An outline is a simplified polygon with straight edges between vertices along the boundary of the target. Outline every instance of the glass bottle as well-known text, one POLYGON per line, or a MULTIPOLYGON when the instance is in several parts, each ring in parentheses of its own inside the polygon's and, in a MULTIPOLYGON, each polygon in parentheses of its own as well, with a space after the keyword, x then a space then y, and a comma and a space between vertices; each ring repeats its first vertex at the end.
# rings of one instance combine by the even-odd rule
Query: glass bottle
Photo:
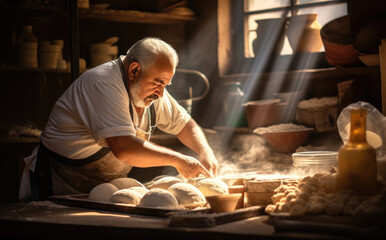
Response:
POLYGON ((33 33, 32 30, 33 30, 33 26, 29 25, 27 26, 23 26, 21 34, 17 41, 18 41, 18 44, 20 44, 28 42, 37 42, 37 38, 36 37, 33 33))
POLYGON ((244 110, 242 105, 243 103, 244 94, 240 88, 240 82, 233 81, 231 82, 224 83, 227 89, 227 93, 225 97, 224 104, 225 121, 225 125, 229 127, 243 127, 246 125, 245 114, 244 110))
POLYGON ((345 145, 341 147, 338 153, 338 172, 336 182, 336 190, 338 191, 348 189, 353 190, 360 194, 373 194, 376 190, 377 173, 376 164, 376 153, 374 148, 370 145, 368 143, 366 139, 366 109, 356 109, 351 111, 351 120, 349 141, 345 145))

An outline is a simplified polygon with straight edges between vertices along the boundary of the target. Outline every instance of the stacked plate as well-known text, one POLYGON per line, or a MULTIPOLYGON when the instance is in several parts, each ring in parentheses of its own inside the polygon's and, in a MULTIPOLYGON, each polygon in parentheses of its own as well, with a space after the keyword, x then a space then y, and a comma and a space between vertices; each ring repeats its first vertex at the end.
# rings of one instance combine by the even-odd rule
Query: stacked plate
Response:
POLYGON ((307 151, 305 152, 301 152, 293 153, 292 155, 293 163, 294 167, 311 167, 309 168, 315 167, 320 168, 318 167, 327 168, 337 166, 338 152, 332 151, 307 151))

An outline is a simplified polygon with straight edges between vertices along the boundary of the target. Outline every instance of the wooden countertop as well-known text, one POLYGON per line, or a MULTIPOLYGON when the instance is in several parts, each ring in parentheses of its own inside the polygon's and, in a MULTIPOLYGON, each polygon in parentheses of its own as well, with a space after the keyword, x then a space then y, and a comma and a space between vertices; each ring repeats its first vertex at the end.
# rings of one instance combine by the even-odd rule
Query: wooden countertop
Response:
POLYGON ((290 232, 275 232, 274 227, 264 222, 268 219, 267 215, 259 216, 207 228, 170 227, 168 224, 168 218, 160 218, 110 212, 63 206, 49 201, 42 202, 20 203, 0 203, 0 239, 15 239, 113 239, 117 238, 128 239, 193 239, 197 240, 210 239, 303 239, 349 239, 331 235, 321 234, 290 232))

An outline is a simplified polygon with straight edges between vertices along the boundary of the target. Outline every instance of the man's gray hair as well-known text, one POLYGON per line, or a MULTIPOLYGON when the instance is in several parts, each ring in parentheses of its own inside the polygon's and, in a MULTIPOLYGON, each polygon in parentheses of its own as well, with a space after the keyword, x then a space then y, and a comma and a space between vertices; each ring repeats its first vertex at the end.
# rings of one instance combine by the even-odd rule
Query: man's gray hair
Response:
POLYGON ((140 40, 133 45, 127 52, 126 59, 128 62, 137 61, 141 66, 144 70, 151 66, 156 59, 157 56, 161 56, 163 55, 167 57, 175 69, 178 63, 179 59, 176 50, 170 45, 162 40, 158 38, 151 37, 147 37, 141 40, 140 40))

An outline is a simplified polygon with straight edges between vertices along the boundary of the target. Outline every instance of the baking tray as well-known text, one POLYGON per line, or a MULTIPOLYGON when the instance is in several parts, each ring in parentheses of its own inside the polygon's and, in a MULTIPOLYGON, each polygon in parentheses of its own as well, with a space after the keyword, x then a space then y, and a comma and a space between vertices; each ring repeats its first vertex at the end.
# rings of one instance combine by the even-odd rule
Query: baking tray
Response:
POLYGON ((155 217, 168 218, 168 223, 170 227, 188 227, 201 228, 210 227, 240 220, 249 218, 260 215, 265 215, 264 211, 265 207, 263 206, 255 206, 239 209, 232 212, 224 213, 213 213, 210 207, 204 207, 192 209, 168 209, 160 208, 142 207, 132 204, 117 203, 101 202, 88 199, 88 194, 77 194, 73 195, 51 196, 48 200, 58 204, 74 207, 90 209, 120 213, 141 215, 155 217))
POLYGON ((232 212, 222 213, 214 213, 208 214, 197 212, 191 211, 193 212, 185 212, 175 213, 169 217, 169 226, 174 227, 189 227, 200 228, 211 227, 227 223, 245 219, 261 215, 266 215, 264 212, 265 206, 253 206, 251 207, 243 208, 236 210, 232 212))
POLYGON ((73 195, 51 196, 48 200, 58 204, 75 207, 106 211, 142 215, 156 217, 162 217, 166 218, 175 213, 190 212, 211 213, 211 209, 209 207, 205 208, 187 209, 167 209, 163 208, 141 207, 133 204, 117 203, 104 202, 96 201, 88 199, 88 194, 77 194, 73 195))

